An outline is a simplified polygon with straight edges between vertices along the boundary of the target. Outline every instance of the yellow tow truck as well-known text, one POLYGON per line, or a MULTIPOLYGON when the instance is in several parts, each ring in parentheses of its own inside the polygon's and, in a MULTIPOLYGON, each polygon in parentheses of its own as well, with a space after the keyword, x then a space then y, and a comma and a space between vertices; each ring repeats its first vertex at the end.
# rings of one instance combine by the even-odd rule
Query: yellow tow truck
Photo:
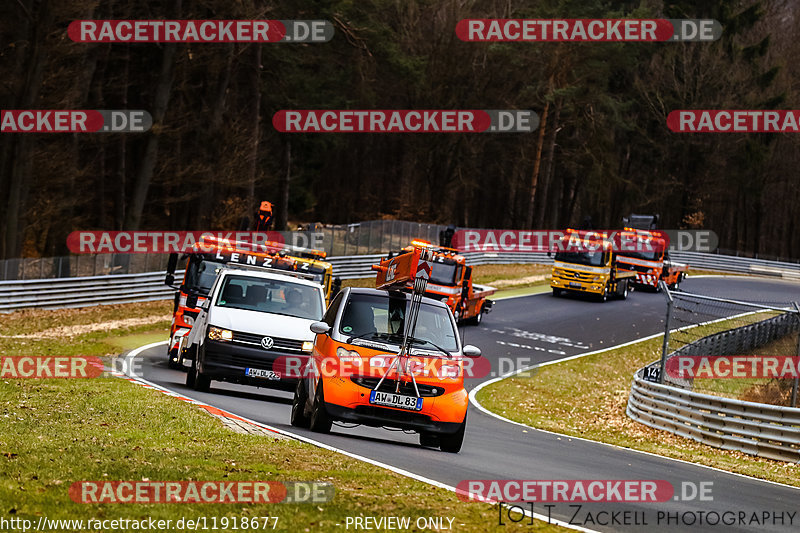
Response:
POLYGON ((610 298, 627 299, 630 284, 635 280, 636 273, 626 269, 618 260, 618 256, 612 242, 605 233, 567 229, 565 234, 558 243, 552 271, 551 286, 554 296, 559 296, 565 292, 586 293, 594 295, 601 301, 605 302, 610 298))

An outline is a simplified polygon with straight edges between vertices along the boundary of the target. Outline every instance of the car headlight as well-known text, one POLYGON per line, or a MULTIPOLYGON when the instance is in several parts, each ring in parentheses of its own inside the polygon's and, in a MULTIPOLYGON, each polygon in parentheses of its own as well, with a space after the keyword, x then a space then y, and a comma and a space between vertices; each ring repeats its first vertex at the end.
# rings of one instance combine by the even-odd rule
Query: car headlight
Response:
POLYGON ((314 344, 314 342, 312 341, 304 341, 301 348, 302 351, 308 353, 312 352, 314 344))
POLYGON ((340 361, 357 363, 361 363, 361 357, 359 353, 355 351, 344 349, 346 348, 339 346, 336 351, 336 354, 340 361))
POLYGON ((231 341, 233 337, 232 331, 212 326, 209 328, 208 337, 210 340, 221 341, 231 341))

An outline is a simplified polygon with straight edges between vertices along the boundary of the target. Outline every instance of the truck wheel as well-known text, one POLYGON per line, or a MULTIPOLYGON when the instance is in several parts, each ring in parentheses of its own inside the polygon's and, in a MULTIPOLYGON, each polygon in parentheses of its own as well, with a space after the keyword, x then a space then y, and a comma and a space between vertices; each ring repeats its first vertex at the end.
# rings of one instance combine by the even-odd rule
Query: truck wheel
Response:
POLYGON ((294 395, 291 414, 291 425, 297 427, 304 428, 308 428, 310 423, 309 417, 305 415, 305 410, 308 398, 304 380, 301 378, 298 382, 294 395))
POLYGON ((329 433, 332 425, 332 421, 327 412, 324 405, 324 395, 322 381, 321 378, 317 386, 310 419, 310 429, 315 432, 324 433, 329 433))
POLYGON ((627 280, 623 280, 621 283, 622 287, 622 291, 623 292, 619 293, 619 297, 622 301, 623 300, 627 299, 628 293, 628 284, 627 280))
POLYGON ((468 321, 469 324, 479 326, 482 321, 482 316, 483 312, 481 309, 475 317, 470 318, 468 321))
POLYGON ((439 442, 441 451, 449 453, 458 453, 462 447, 466 426, 466 412, 465 417, 458 430, 452 434, 444 434, 439 436, 439 442))
POLYGON ((562 292, 562 290, 558 288, 552 288, 552 295, 555 297, 557 297, 561 296, 562 292))

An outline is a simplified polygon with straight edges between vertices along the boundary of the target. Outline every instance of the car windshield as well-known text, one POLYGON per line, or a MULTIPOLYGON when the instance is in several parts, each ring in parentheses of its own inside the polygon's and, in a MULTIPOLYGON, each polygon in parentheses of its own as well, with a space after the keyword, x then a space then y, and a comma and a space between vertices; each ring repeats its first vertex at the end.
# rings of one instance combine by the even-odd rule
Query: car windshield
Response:
MULTIPOLYGON (((406 315, 411 301, 402 295, 354 294, 347 301, 339 327, 341 333, 348 336, 361 336, 366 339, 377 339, 399 345, 404 332, 406 315)), ((423 303, 420 308, 414 336, 420 342, 415 342, 414 347, 435 350, 432 345, 426 347, 426 343, 432 343, 449 352, 458 351, 457 334, 447 308, 423 303)))
POLYGON ((187 267, 186 278, 186 288, 202 294, 208 294, 217 276, 219 270, 225 266, 221 263, 193 258, 189 263, 187 267))
POLYGON ((567 263, 587 265, 590 266, 605 266, 605 260, 604 253, 600 251, 587 251, 585 252, 560 252, 555 255, 555 260, 567 263))
POLYGON ((320 320, 323 314, 320 294, 321 288, 277 279, 267 279, 242 275, 228 275, 224 279, 216 301, 217 306, 284 315, 314 320, 320 320))

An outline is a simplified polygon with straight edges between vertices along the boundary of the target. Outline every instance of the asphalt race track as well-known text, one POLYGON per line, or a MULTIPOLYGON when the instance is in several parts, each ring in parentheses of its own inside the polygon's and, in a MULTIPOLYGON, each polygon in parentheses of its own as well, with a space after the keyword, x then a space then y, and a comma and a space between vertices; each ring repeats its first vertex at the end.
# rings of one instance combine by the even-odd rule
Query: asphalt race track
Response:
MULTIPOLYGON (((682 482, 713 482, 712 501, 676 501, 641 504, 632 503, 552 504, 549 510, 538 502, 532 511, 594 530, 607 531, 681 530, 706 531, 799 531, 800 527, 800 490, 654 456, 526 428, 499 420, 471 406, 468 413, 468 428, 461 454, 451 454, 419 447, 417 435, 374 428, 343 428, 335 425, 329 436, 290 427, 291 393, 212 382, 211 393, 199 393, 185 388, 185 373, 168 369, 164 345, 143 352, 142 376, 153 383, 245 417, 454 486, 463 480, 484 479, 560 480, 565 479, 619 479, 668 480, 679 492, 682 482), (732 511, 737 520, 745 515, 746 523, 709 525, 717 513, 732 511), (770 513, 766 523, 750 522, 753 512, 762 520, 770 513), (787 513, 795 513, 792 524, 787 513), (774 517, 782 514, 784 523, 774 517)), ((492 363, 494 371, 506 372, 513 369, 507 364, 500 368, 500 357, 512 357, 521 367, 609 347, 662 332, 666 301, 660 293, 633 292, 626 301, 612 301, 602 304, 579 298, 555 298, 547 294, 500 300, 479 327, 462 327, 466 343, 475 344, 492 363)), ((756 302, 781 302, 800 301, 800 284, 765 279, 706 277, 685 280, 683 290, 756 302)), ((498 508, 486 506, 486 526, 491 528, 498 523, 498 508)), ((469 379, 469 389, 491 377, 469 379)))

